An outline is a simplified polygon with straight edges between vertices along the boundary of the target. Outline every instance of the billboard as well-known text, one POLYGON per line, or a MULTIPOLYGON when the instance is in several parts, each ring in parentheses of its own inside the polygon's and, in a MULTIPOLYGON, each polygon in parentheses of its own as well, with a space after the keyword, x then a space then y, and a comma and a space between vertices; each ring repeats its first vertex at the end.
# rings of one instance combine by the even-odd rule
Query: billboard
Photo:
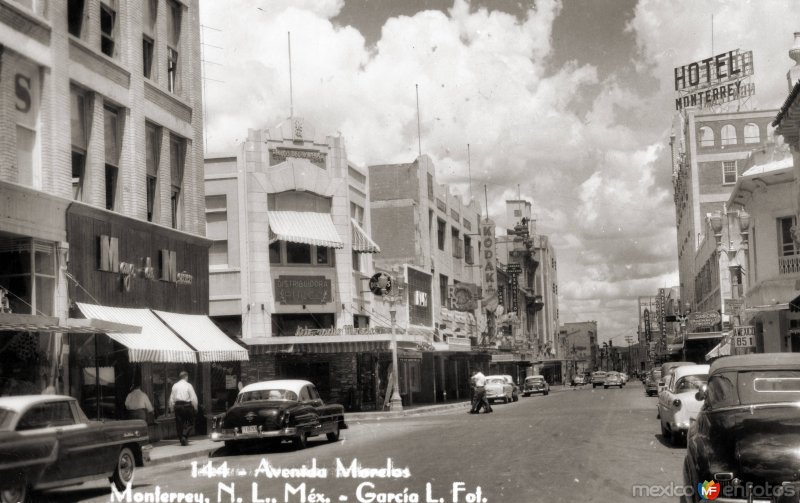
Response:
POLYGON ((754 74, 752 51, 741 51, 737 49, 674 68, 674 87, 677 94, 675 105, 678 111, 688 107, 708 108, 729 102, 748 98, 755 93, 755 85, 747 80, 754 74))

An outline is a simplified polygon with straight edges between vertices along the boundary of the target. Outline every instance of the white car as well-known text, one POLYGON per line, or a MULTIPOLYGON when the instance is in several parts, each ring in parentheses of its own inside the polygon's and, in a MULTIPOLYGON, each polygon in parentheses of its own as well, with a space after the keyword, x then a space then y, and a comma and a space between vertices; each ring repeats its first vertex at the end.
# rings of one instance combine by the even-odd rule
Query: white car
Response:
POLYGON ((513 402, 513 387, 508 382, 503 375, 492 375, 486 377, 485 388, 486 399, 491 403, 493 403, 497 400, 501 400, 505 403, 513 402))
POLYGON ((687 365, 678 367, 673 370, 658 397, 659 399, 658 406, 662 436, 673 444, 677 444, 685 440, 692 419, 696 418, 703 404, 695 398, 696 393, 707 383, 710 365, 687 365))

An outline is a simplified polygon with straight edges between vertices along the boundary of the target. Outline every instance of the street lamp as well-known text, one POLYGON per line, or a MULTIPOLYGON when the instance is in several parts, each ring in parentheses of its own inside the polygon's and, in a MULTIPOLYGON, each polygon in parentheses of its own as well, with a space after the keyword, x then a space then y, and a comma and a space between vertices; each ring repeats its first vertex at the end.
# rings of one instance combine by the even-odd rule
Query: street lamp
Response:
POLYGON ((392 288, 392 280, 380 286, 383 301, 388 304, 391 324, 392 373, 392 395, 390 399, 389 406, 390 411, 403 411, 402 399, 399 393, 399 376, 398 353, 396 313, 396 304, 401 300, 400 287, 397 288, 397 293, 393 293, 392 288))

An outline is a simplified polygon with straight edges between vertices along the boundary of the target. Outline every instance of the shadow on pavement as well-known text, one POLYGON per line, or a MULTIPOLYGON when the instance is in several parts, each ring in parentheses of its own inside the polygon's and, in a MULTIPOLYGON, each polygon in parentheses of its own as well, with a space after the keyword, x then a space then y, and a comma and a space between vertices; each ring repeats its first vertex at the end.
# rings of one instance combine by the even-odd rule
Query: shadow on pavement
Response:
POLYGON ((673 444, 670 439, 670 438, 663 435, 659 433, 654 435, 659 442, 664 446, 673 449, 682 450, 686 448, 685 441, 681 440, 678 444, 673 444))

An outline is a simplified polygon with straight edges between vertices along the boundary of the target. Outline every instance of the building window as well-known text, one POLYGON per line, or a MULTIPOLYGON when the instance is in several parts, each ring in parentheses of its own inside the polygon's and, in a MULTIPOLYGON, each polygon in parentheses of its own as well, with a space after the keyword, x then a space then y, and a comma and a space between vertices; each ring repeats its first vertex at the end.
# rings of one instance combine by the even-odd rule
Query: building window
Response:
POLYGON ((228 231, 227 208, 227 196, 223 194, 221 195, 209 195, 205 197, 206 213, 206 237, 212 240, 213 242, 209 252, 209 266, 228 266, 228 231))
POLYGON ((325 265, 329 264, 329 255, 330 249, 326 247, 321 247, 317 246, 315 255, 316 257, 316 265, 325 265))
POLYGON ((311 264, 311 246, 306 244, 301 243, 287 242, 286 245, 286 255, 288 264, 311 264))
POLYGON ((359 226, 364 226, 364 208, 359 205, 355 203, 351 202, 350 204, 351 214, 351 218, 355 219, 359 226))
POLYGON ((68 22, 68 30, 71 35, 80 38, 81 34, 84 15, 84 0, 68 0, 67 12, 68 22))
POLYGON ((72 176, 73 200, 82 200, 85 175, 85 164, 88 140, 87 129, 87 110, 86 95, 80 90, 74 87, 71 90, 71 122, 72 176))
POLYGON ((735 127, 729 124, 722 127, 721 134, 721 145, 737 145, 737 137, 735 127))
POLYGON ((793 239, 791 230, 795 223, 795 216, 789 217, 777 218, 778 225, 779 255, 781 257, 798 255, 798 251, 793 239))
POLYGON ((183 224, 182 218, 183 210, 182 185, 185 161, 185 140, 174 135, 170 135, 170 167, 171 189, 171 223, 172 227, 177 229, 182 228, 183 224))
POLYGON ((744 143, 748 144, 759 143, 760 141, 760 131, 758 125, 754 123, 747 123, 744 128, 744 143))
POLYGON ((0 286, 9 292, 8 298, 11 312, 21 314, 36 314, 48 316, 54 316, 56 271, 55 262, 55 252, 53 244, 29 239, 9 240, 0 239, 0 286))
POLYGON ((446 223, 442 220, 437 218, 437 237, 438 249, 443 251, 445 248, 445 241, 446 223))
POLYGON ((451 233, 452 257, 459 259, 463 258, 463 244, 459 238, 460 234, 457 228, 452 228, 451 233))
POLYGON ((713 147, 715 143, 715 139, 713 130, 710 127, 704 126, 700 128, 700 147, 713 147))
POLYGON ((465 234, 464 239, 464 256, 466 264, 473 265, 474 263, 473 249, 471 243, 471 238, 465 234))
POLYGON ((440 290, 440 302, 443 307, 448 307, 448 277, 444 275, 440 274, 439 276, 440 290))
POLYGON ((111 6, 105 3, 101 3, 100 8, 101 46, 101 51, 106 55, 110 57, 114 57, 115 49, 116 12, 116 10, 111 6))
POLYGON ((146 162, 147 220, 152 222, 157 220, 159 205, 157 204, 159 200, 158 193, 158 172, 160 156, 161 136, 161 131, 159 127, 146 122, 145 148, 146 146, 146 162))
POLYGON ((352 254, 352 263, 353 271, 358 272, 362 271, 361 270, 361 262, 360 258, 361 254, 359 252, 353 251, 352 254))
POLYGON ((120 127, 119 114, 118 110, 108 106, 104 106, 104 131, 105 153, 105 208, 112 211, 116 208, 118 171, 119 165, 119 150, 120 127))
POLYGON ((143 36, 143 76, 146 78, 151 78, 154 49, 154 40, 147 36, 143 36))
POLYGON ((434 196, 433 177, 431 173, 427 173, 427 188, 428 198, 431 202, 434 201, 434 196))
POLYGON ((179 86, 179 53, 182 15, 181 5, 172 0, 168 0, 168 15, 167 32, 168 48, 167 73, 168 88, 169 92, 177 93, 179 86))
POLYGON ((737 180, 737 172, 736 161, 723 161, 723 184, 727 185, 730 184, 735 184, 737 180))
POLYGON ((23 185, 34 187, 35 172, 37 171, 37 163, 36 131, 25 126, 18 124, 16 128, 17 159, 18 175, 18 182, 23 185))
POLYGON ((269 245, 269 256, 270 264, 281 264, 281 241, 275 241, 269 245))

